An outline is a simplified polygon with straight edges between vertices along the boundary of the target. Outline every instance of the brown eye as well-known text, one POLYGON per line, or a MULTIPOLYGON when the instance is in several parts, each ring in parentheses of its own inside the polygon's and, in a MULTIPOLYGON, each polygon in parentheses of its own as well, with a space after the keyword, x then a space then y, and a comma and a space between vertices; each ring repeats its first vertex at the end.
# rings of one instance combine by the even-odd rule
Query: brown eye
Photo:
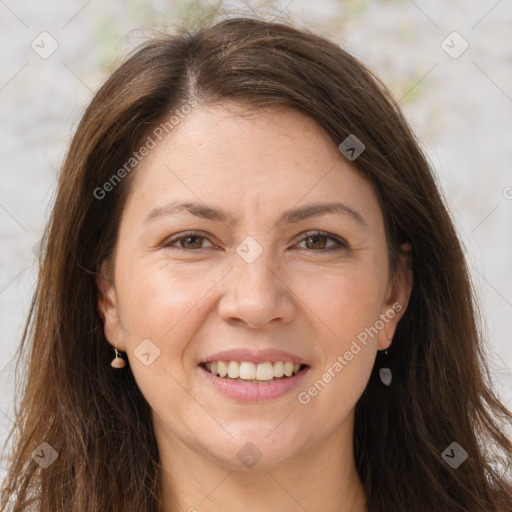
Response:
POLYGON ((165 242, 163 246, 170 248, 170 247, 179 249, 188 250, 195 250, 205 248, 201 246, 207 238, 197 233, 186 233, 178 237, 175 237, 165 242), (179 242, 178 246, 175 242, 179 242))
POLYGON ((184 248, 192 249, 196 249, 200 248, 201 242, 204 238, 199 236, 187 236, 189 237, 185 237, 181 238, 182 242, 181 241, 181 246, 184 248))
MULTIPOLYGON (((306 244, 305 250, 324 252, 349 247, 344 241, 327 233, 317 231, 308 233, 300 242, 306 244)), ((196 232, 190 232, 174 238, 170 239, 163 244, 163 247, 189 251, 207 248, 202 246, 204 242, 207 238, 196 232)), ((211 247, 215 247, 210 243, 211 247)))
POLYGON ((313 232, 307 234, 300 243, 306 242, 306 249, 316 251, 325 251, 332 250, 344 247, 347 247, 347 244, 343 242, 339 239, 326 233, 320 232, 313 232), (326 248, 327 244, 330 239, 334 244, 326 248))

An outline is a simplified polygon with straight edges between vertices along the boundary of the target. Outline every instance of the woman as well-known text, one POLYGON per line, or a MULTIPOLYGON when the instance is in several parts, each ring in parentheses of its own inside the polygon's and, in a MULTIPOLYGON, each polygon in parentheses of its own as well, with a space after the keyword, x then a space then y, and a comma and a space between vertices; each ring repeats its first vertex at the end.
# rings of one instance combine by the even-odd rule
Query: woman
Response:
POLYGON ((149 41, 116 70, 94 97, 74 136, 61 173, 38 284, 23 342, 31 348, 25 393, 18 412, 14 450, 2 496, 2 510, 75 511, 227 511, 294 510, 359 512, 512 511, 512 485, 508 468, 512 444, 506 433, 512 415, 492 392, 478 328, 474 298, 461 246, 428 164, 398 108, 382 84, 358 61, 328 40, 286 24, 239 17, 149 41))

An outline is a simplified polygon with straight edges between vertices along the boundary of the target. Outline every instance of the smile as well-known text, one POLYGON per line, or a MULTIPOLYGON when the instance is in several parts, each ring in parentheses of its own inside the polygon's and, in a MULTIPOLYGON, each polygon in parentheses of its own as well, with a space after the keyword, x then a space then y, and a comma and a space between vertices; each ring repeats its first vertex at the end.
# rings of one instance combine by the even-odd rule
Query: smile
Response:
POLYGON ((217 375, 223 378, 245 381, 267 382, 276 378, 291 377, 299 372, 302 365, 297 363, 280 361, 272 362, 264 362, 256 364, 249 361, 215 361, 205 363, 205 368, 210 371, 213 375, 217 375))
POLYGON ((301 382, 310 369, 308 365, 283 361, 255 363, 246 361, 225 361, 221 360, 202 363, 198 366, 202 376, 206 378, 209 383, 214 385, 217 390, 231 398, 244 401, 261 401, 277 398, 289 392, 301 382))

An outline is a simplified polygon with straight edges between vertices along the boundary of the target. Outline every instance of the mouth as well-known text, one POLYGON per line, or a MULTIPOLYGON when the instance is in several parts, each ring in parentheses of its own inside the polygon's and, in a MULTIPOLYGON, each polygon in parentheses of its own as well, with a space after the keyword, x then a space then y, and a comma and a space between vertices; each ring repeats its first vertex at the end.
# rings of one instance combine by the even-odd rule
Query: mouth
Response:
POLYGON ((255 363, 248 361, 228 361, 220 360, 200 363, 200 367, 214 375, 226 380, 247 384, 266 384, 283 379, 288 379, 309 368, 309 366, 305 364, 294 363, 290 361, 283 361, 255 363))
POLYGON ((258 402, 275 399, 288 394, 302 382, 310 370, 310 366, 306 364, 294 363, 290 361, 271 361, 256 363, 246 361, 220 360, 199 363, 198 369, 202 378, 217 391, 231 399, 244 402, 258 402))

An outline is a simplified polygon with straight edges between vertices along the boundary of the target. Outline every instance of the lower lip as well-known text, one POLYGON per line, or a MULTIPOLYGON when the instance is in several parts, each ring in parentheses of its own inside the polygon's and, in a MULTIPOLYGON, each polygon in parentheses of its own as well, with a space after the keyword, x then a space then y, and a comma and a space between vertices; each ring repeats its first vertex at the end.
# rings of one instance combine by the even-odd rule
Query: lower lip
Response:
POLYGON ((214 385, 217 389, 228 397, 242 401, 264 401, 278 398, 289 392, 300 384, 310 369, 309 366, 299 372, 293 376, 261 384, 248 383, 246 384, 233 381, 214 375, 206 369, 199 366, 200 373, 206 380, 214 385))

